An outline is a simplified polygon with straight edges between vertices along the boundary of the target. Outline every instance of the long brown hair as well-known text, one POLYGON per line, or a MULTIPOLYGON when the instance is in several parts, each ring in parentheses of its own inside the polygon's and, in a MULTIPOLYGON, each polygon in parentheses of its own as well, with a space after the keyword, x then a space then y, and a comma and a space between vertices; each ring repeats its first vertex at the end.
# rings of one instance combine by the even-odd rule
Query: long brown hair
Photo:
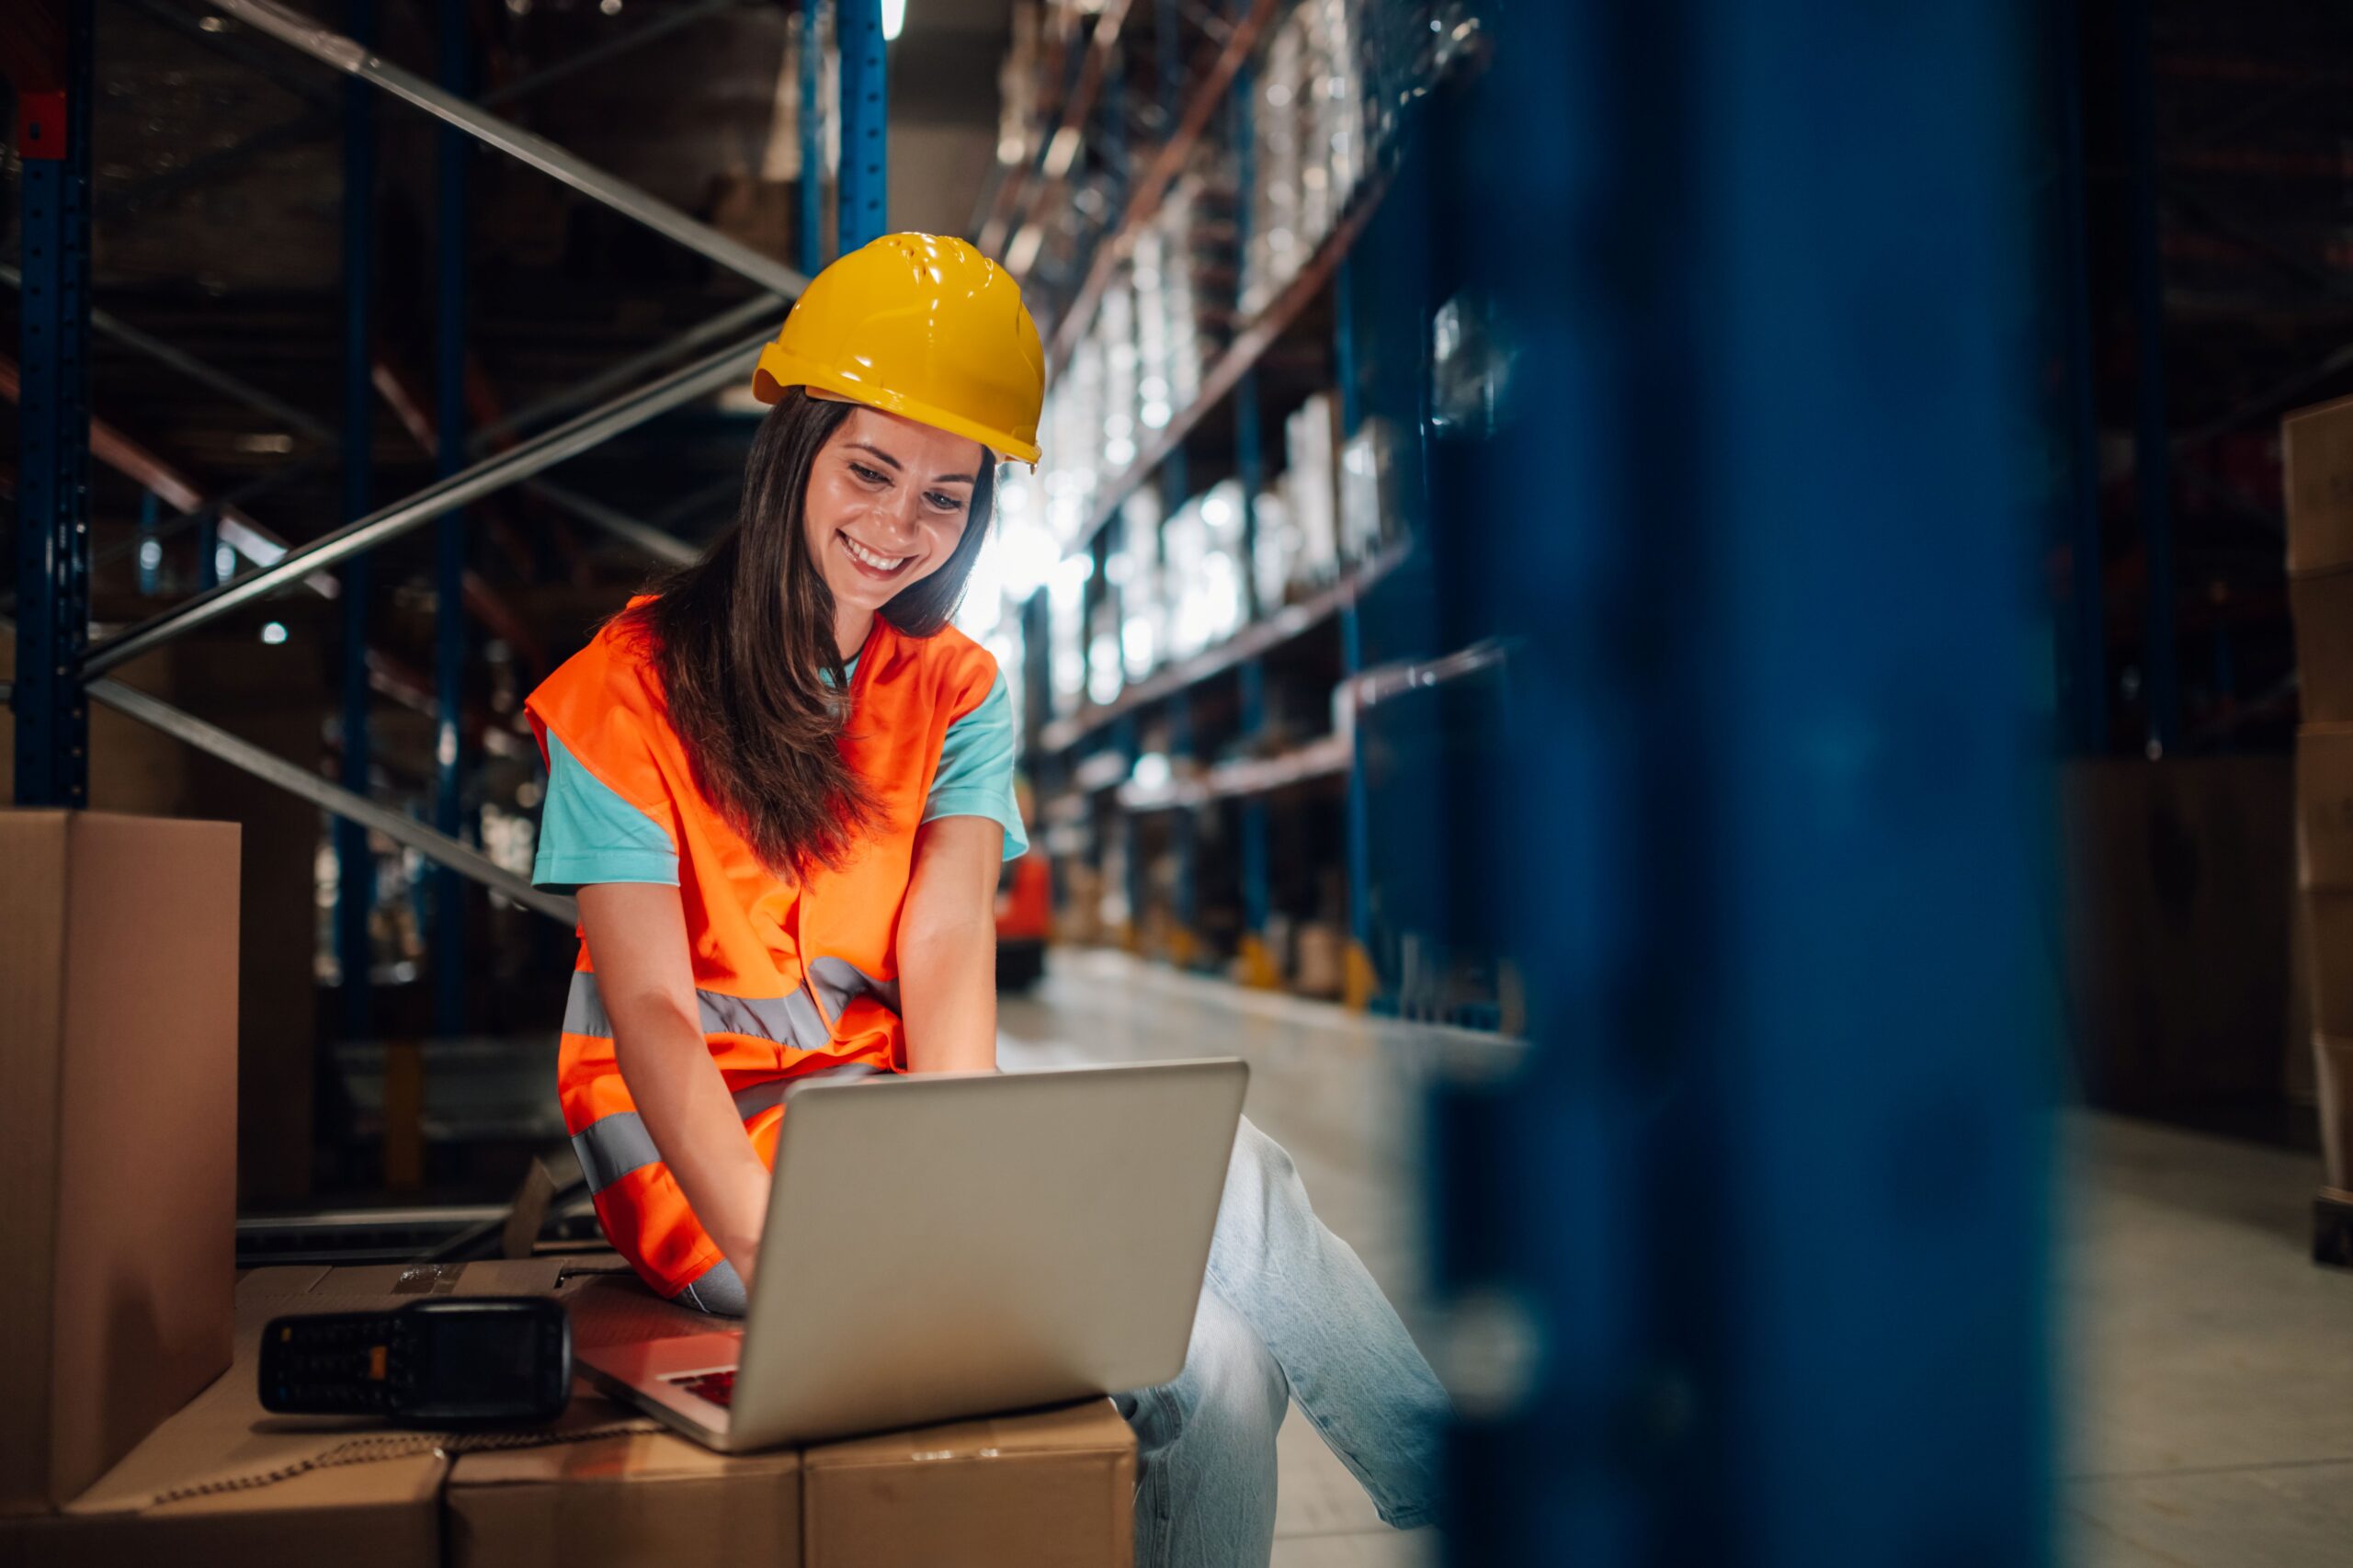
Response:
MULTIPOLYGON (((737 519, 699 560, 677 570, 654 586, 654 597, 615 619, 647 635, 672 723, 701 792, 773 872, 801 879, 816 864, 838 869, 876 808, 871 793, 846 763, 838 744, 849 715, 848 674, 835 640, 835 599, 806 544, 803 511, 814 459, 854 405, 810 397, 795 387, 768 410, 752 444, 737 519)), ((954 612, 986 531, 993 497, 994 458, 983 455, 964 529, 947 562, 890 600, 880 612, 901 633, 921 638, 938 633, 954 612)))

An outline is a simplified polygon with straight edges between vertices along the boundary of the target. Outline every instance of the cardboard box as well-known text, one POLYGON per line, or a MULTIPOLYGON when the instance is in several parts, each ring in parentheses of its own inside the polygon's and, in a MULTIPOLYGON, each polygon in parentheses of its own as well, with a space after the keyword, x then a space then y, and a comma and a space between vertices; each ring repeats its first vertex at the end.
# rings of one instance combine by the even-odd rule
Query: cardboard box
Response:
POLYGON ((2315 1031, 2313 1041, 2326 1185, 2340 1190, 2353 1189, 2353 1037, 2336 1036, 2315 1031))
POLYGON ((2353 891, 2353 724, 2305 725, 2298 733, 2296 755, 2296 788, 2299 825, 2299 885, 2306 889, 2353 891))
POLYGON ((2095 1106, 2139 1114, 2175 1115, 2194 1108, 2276 1107, 2284 1096, 2291 979, 2292 914, 2297 902, 2293 765, 2285 756, 2247 754, 2225 756, 2074 759, 2059 769, 2069 1011, 2084 1095, 2095 1106))
MULTIPOLYGON (((642 1432, 561 1446, 459 1455, 447 1480, 444 1515, 449 1568, 624 1568, 628 1565, 689 1562, 710 1568, 736 1564, 794 1568, 801 1559, 800 1455, 790 1449, 739 1456, 721 1455, 668 1433, 642 1432)), ((567 1419, 590 1423, 627 1421, 637 1414, 583 1390, 567 1419)))
POLYGON ((2353 398, 2346 398, 2296 411, 2282 418, 2282 459, 2288 524, 2288 565, 2291 574, 2353 564, 2353 398))
POLYGON ((655 1299, 610 1255, 460 1265, 271 1267, 251 1271, 236 1286, 236 1359, 229 1370, 60 1516, 0 1524, 0 1565, 69 1563, 108 1568, 169 1561, 177 1568, 313 1561, 347 1568, 626 1568, 689 1559, 700 1568, 842 1568, 953 1562, 960 1568, 1110 1568, 1130 1562, 1134 1466, 1132 1436, 1108 1401, 793 1450, 730 1457, 710 1452, 578 1384, 573 1406, 539 1445, 448 1454, 447 1438, 326 1418, 269 1417, 258 1408, 254 1372, 261 1330, 272 1317, 302 1311, 387 1310, 426 1294, 552 1294, 568 1303, 577 1345, 642 1334, 709 1333, 711 1319, 655 1299))
POLYGON ((230 1364, 233 1281, 239 834, 235 824, 49 811, 0 811, 0 1322, 9 1327, 0 1392, 0 1513, 41 1513, 85 1489, 230 1364))
POLYGON ((903 1568, 915 1564, 955 1564, 959 1568, 1125 1568, 1132 1560, 1133 1440, 1131 1431, 1107 1399, 1056 1409, 811 1447, 802 1455, 803 1568, 903 1568))
POLYGON ((2322 1034, 2353 1038, 2353 892, 2317 891, 2304 893, 2307 971, 2309 975, 2313 1028, 2322 1034))
POLYGON ((313 1265, 256 1269, 235 1285, 235 1357, 228 1369, 55 1518, 30 1522, 31 1561, 111 1568, 165 1562, 186 1568, 313 1562, 340 1568, 439 1568, 440 1491, 449 1464, 428 1435, 394 1432, 358 1419, 270 1416, 259 1407, 256 1370, 260 1335, 269 1319, 292 1312, 390 1309, 428 1293, 499 1293, 530 1285, 553 1288, 557 1267, 545 1263, 526 1278, 506 1267, 466 1278, 475 1267, 335 1270, 313 1265), (324 1462, 364 1456, 366 1462, 324 1462), (284 1476, 256 1485, 256 1477, 284 1476))
POLYGON ((2302 715, 2306 724, 2353 722, 2353 566, 2290 576, 2289 593, 2302 694, 2302 715))

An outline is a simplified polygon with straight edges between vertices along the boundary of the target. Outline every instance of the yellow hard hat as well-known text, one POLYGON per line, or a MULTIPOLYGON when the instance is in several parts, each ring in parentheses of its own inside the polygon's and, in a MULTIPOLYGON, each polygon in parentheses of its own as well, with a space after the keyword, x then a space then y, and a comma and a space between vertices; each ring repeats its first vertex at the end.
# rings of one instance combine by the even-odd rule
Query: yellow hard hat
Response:
POLYGON ((1045 371, 1040 337, 1012 278, 974 247, 959 238, 916 233, 885 235, 835 260, 811 280, 771 344, 763 348, 752 386, 756 400, 772 404, 792 385, 816 389, 979 441, 1001 457, 1035 464, 1040 453, 1036 441, 1045 371))

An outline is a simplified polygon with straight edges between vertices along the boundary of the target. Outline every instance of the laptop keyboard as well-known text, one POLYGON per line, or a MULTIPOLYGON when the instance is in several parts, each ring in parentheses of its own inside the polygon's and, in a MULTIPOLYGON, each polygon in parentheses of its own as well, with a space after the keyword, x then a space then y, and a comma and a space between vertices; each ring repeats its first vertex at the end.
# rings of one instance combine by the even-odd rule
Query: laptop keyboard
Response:
POLYGON ((736 1375, 734 1368, 723 1370, 675 1377, 668 1380, 688 1392, 715 1404, 724 1407, 732 1406, 732 1396, 736 1375))

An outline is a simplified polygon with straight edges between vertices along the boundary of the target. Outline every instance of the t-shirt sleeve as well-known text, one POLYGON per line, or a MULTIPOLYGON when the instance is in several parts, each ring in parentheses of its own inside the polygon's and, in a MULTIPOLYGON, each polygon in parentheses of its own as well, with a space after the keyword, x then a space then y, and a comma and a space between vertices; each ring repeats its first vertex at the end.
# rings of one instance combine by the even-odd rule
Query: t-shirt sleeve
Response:
POLYGON ((677 853, 666 829, 597 778, 573 756, 551 728, 543 732, 549 764, 549 778, 532 876, 533 884, 570 893, 584 885, 605 882, 678 884, 677 853))
POLYGON ((1017 859, 1029 848, 1014 791, 1016 745, 1009 693, 1000 671, 985 699, 976 708, 950 722, 922 820, 969 815, 991 818, 1004 827, 1004 859, 1017 859))

